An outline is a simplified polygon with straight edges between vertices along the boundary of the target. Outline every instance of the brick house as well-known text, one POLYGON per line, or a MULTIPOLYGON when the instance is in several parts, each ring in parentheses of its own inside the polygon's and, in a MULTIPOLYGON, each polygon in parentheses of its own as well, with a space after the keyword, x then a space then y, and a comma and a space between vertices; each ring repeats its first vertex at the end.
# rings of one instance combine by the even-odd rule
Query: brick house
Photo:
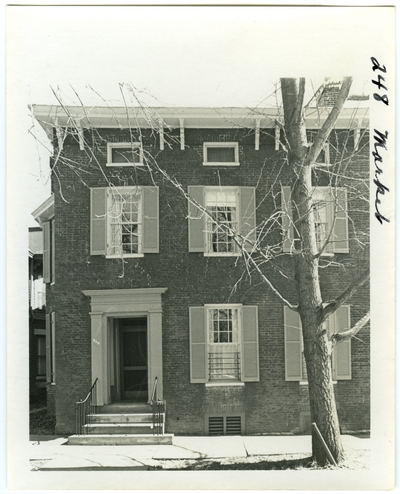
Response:
MULTIPOLYGON (((34 215, 44 229, 47 294, 47 329, 50 339, 47 379, 54 401, 57 434, 75 432, 75 403, 84 397, 97 377, 97 405, 124 403, 129 407, 150 402, 156 377, 158 395, 166 404, 165 431, 176 434, 266 434, 307 432, 310 424, 307 381, 302 352, 301 326, 298 315, 287 308, 245 260, 228 229, 235 229, 244 248, 274 246, 275 264, 260 264, 260 268, 283 295, 296 304, 291 255, 294 235, 288 203, 293 176, 285 161, 279 109, 209 108, 159 108, 146 112, 138 109, 61 107, 33 105, 32 110, 53 144, 51 197, 34 215), (180 184, 181 191, 170 180, 180 184)), ((344 107, 315 172, 315 224, 320 245, 331 235, 321 262, 321 289, 325 301, 335 298, 369 263, 368 239, 369 215, 363 196, 369 171, 368 109, 351 101, 353 107, 344 107), (331 176, 340 176, 333 189, 331 176)), ((369 324, 353 340, 337 345, 331 362, 342 431, 368 430, 370 389, 369 324)), ((343 331, 363 316, 369 305, 369 286, 364 286, 328 320, 328 331, 343 331)), ((306 115, 309 140, 327 116, 329 109, 308 107, 306 115)))
POLYGON ((29 263, 28 269, 29 277, 28 287, 29 295, 29 393, 31 402, 45 400, 46 376, 46 340, 45 317, 45 302, 46 304, 45 284, 43 280, 43 235, 41 227, 30 227, 28 231, 29 239, 29 251, 28 255, 29 263))

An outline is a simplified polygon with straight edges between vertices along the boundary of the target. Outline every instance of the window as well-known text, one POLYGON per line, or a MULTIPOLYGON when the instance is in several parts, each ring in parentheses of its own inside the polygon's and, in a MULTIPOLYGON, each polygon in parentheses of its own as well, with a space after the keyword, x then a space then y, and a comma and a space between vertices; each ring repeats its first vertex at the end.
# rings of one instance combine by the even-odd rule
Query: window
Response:
POLYGON ((91 189, 91 255, 104 255, 111 258, 120 257, 139 257, 147 253, 159 253, 159 229, 158 220, 159 216, 158 195, 158 187, 147 186, 127 187, 97 188, 91 189))
POLYGON ((36 378, 39 379, 47 377, 46 376, 46 335, 36 335, 36 378))
POLYGON ((55 223, 54 218, 47 221, 45 221, 42 226, 43 226, 43 281, 46 283, 55 283, 55 223))
MULTIPOLYGON (((314 187, 312 194, 313 203, 312 208, 316 235, 317 247, 320 251, 324 247, 323 254, 344 253, 349 253, 348 217, 347 212, 347 191, 343 188, 319 187, 314 187)), ((282 189, 282 214, 283 248, 283 252, 291 252, 295 245, 295 228, 293 222, 291 198, 291 188, 285 185, 282 189)))
MULTIPOLYGON (((303 342, 301 321, 299 313, 284 306, 285 354, 285 377, 287 381, 294 381, 307 382, 307 377, 303 352, 303 342)), ((332 353, 332 374, 334 380, 347 380, 351 379, 351 340, 345 340, 336 345, 332 353)), ((326 319, 325 323, 328 334, 339 333, 347 330, 351 328, 350 310, 350 306, 344 304, 326 319)))
POLYGON ((190 351, 191 359, 190 374, 192 383, 208 383, 208 385, 232 385, 250 381, 259 381, 258 332, 258 312, 256 306, 228 305, 208 305, 201 307, 191 307, 189 311, 190 339, 190 351))
POLYGON ((123 142, 119 143, 107 143, 107 166, 138 166, 143 165, 143 154, 142 147, 140 142, 123 142))
POLYGON ((239 160, 238 143, 232 142, 205 142, 203 145, 203 154, 204 158, 203 165, 214 166, 240 166, 239 160))
POLYGON ((239 255, 242 247, 249 251, 253 250, 256 240, 255 187, 222 187, 189 186, 188 190, 189 252, 202 252, 208 256, 226 256, 239 255))
POLYGON ((126 255, 126 257, 142 253, 142 197, 140 189, 136 188, 126 188, 108 189, 108 217, 109 221, 108 236, 108 244, 107 257, 126 255))
POLYGON ((239 325, 239 308, 210 308, 208 311, 208 348, 209 370, 209 381, 228 380, 241 380, 241 375, 239 325))
POLYGON ((237 213, 238 193, 238 189, 218 188, 211 187, 206 189, 206 209, 208 213, 206 220, 206 252, 209 254, 233 254, 238 252, 238 247, 234 239, 233 232, 237 232, 237 213))
POLYGON ((325 143, 322 149, 322 150, 317 158, 316 163, 320 165, 323 164, 330 164, 330 150, 329 143, 325 143))
POLYGON ((46 314, 46 381, 49 383, 55 383, 55 313, 54 312, 46 314))

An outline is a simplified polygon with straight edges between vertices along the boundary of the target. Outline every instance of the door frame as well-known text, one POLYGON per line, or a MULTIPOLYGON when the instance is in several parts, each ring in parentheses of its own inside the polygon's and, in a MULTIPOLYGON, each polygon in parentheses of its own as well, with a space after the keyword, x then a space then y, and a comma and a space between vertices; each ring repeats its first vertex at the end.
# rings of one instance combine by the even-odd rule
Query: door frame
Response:
POLYGON ((154 380, 158 379, 158 398, 163 399, 162 333, 162 296, 168 288, 146 288, 144 289, 100 290, 86 290, 82 293, 90 298, 91 304, 90 316, 91 320, 91 360, 92 384, 97 377, 98 381, 97 390, 97 405, 103 405, 111 402, 111 389, 113 360, 110 342, 110 333, 113 329, 113 319, 147 316, 148 366, 148 400, 150 401, 154 380))

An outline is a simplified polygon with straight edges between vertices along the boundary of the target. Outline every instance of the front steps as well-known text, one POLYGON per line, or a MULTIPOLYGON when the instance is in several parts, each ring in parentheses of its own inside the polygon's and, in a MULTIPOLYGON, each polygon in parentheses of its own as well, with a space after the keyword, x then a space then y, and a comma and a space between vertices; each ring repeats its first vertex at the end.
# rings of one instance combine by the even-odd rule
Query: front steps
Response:
POLYGON ((172 444, 173 434, 164 434, 165 418, 165 413, 161 413, 161 434, 157 435, 153 433, 153 417, 151 406, 146 404, 129 404, 122 402, 99 407, 98 413, 91 415, 89 423, 84 426, 83 435, 73 435, 68 438, 68 445, 131 445, 172 444))

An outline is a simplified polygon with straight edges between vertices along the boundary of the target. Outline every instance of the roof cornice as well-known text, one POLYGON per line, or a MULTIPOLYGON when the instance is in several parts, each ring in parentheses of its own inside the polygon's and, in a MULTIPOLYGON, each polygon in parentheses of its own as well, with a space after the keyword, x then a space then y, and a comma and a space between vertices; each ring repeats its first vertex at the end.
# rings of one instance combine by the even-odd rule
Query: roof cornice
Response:
MULTIPOLYGON (((278 122, 283 122, 283 108, 268 108, 222 107, 218 108, 186 107, 129 107, 98 107, 39 105, 30 106, 34 116, 51 137, 53 128, 74 127, 79 129, 92 128, 118 128, 122 129, 151 128, 155 129, 164 128, 214 128, 218 129, 235 128, 274 128, 278 122)), ((346 106, 342 110, 335 128, 367 127, 368 123, 368 107, 354 104, 351 108, 346 106)), ((320 128, 330 112, 331 108, 307 108, 305 116, 307 128, 320 128)))
POLYGON ((48 221, 54 217, 54 195, 51 195, 48 199, 41 204, 36 210, 32 212, 32 215, 37 222, 38 222, 41 226, 43 222, 48 221))

